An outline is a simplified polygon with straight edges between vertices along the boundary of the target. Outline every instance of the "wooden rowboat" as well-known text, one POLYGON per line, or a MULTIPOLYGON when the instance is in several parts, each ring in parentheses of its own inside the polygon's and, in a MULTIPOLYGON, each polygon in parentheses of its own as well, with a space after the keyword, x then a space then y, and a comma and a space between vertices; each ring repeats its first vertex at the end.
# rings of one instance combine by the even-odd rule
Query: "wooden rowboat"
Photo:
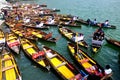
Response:
POLYGON ((0 53, 5 45, 5 37, 4 33, 0 28, 0 53))
POLYGON ((99 21, 96 25, 90 24, 86 21, 82 19, 78 19, 77 21, 76 19, 76 22, 81 23, 86 25, 90 25, 96 27, 108 28, 109 30, 109 28, 112 29, 116 29, 116 26, 112 25, 105 26, 101 24, 103 24, 104 23, 99 23, 99 21))
POLYGON ((4 48, 1 55, 0 56, 0 80, 22 80, 21 75, 20 73, 15 59, 11 52, 10 52, 5 48, 4 48))
POLYGON ((53 50, 52 49, 45 46, 43 46, 43 50, 45 51, 46 55, 47 58, 51 66, 60 77, 64 80, 82 80, 84 78, 84 80, 88 80, 85 78, 86 77, 86 73, 82 70, 80 70, 80 73, 77 68, 73 67, 75 66, 69 62, 61 55, 57 52, 53 50), (84 72, 84 76, 83 74, 84 72))
POLYGON ((12 33, 6 33, 6 42, 9 48, 13 51, 18 54, 20 53, 20 44, 19 37, 17 37, 14 33, 10 32, 12 33))
POLYGON ((64 22, 59 25, 65 26, 76 27, 81 27, 81 25, 79 24, 77 24, 73 22, 73 23, 68 22, 64 22))
POLYGON ((120 41, 113 39, 107 37, 105 38, 107 42, 118 47, 120 47, 120 41))
POLYGON ((54 42, 55 43, 58 39, 59 38, 54 38, 52 37, 52 33, 48 33, 48 34, 40 30, 33 29, 29 28, 27 28, 26 31, 27 32, 39 39, 46 40, 44 41, 54 42), (30 33, 30 31, 31 31, 31 32, 30 33))
POLYGON ((34 24, 30 23, 32 24, 23 24, 24 28, 25 27, 37 29, 49 29, 49 26, 44 26, 46 25, 41 26, 34 24))
POLYGON ((87 48, 88 46, 88 44, 84 41, 83 37, 84 39, 84 35, 82 33, 78 33, 74 32, 71 30, 65 27, 60 26, 59 29, 60 33, 64 35, 66 37, 71 41, 77 43, 79 45, 87 48), (79 35, 78 36, 78 34, 79 34, 79 35))
POLYGON ((68 17, 69 18, 61 17, 60 18, 60 25, 64 26, 77 27, 81 27, 81 24, 79 24, 74 20, 72 19, 74 18, 68 17))
POLYGON ((20 40, 22 48, 26 56, 29 58, 39 66, 48 70, 49 70, 50 66, 47 60, 46 59, 44 51, 40 50, 37 46, 38 45, 36 45, 28 40, 29 39, 21 38, 20 40))
POLYGON ((82 50, 76 45, 72 43, 68 43, 68 47, 71 53, 72 57, 76 60, 80 67, 82 66, 89 74, 89 75, 93 75, 93 73, 96 77, 101 78, 104 76, 104 69, 101 67, 103 66, 101 66, 94 60, 85 52, 82 50))
POLYGON ((60 12, 60 9, 52 8, 54 9, 39 9, 42 11, 48 11, 52 13, 53 12, 60 12))
POLYGON ((18 28, 14 27, 16 28, 10 28, 11 31, 17 35, 17 36, 26 38, 31 40, 35 40, 35 41, 39 38, 37 38, 33 35, 30 34, 30 32, 25 32, 27 31, 23 28, 18 28))
POLYGON ((14 27, 9 29, 15 34, 20 37, 23 37, 25 32, 24 33, 24 29, 16 28, 14 28, 14 27))
POLYGON ((46 23, 43 24, 46 26, 58 26, 58 24, 56 23, 52 24, 46 23))
POLYGON ((101 29, 103 28, 100 28, 96 30, 93 35, 92 40, 92 51, 95 53, 97 53, 100 49, 101 48, 104 41, 104 37, 105 35, 103 30, 101 29))

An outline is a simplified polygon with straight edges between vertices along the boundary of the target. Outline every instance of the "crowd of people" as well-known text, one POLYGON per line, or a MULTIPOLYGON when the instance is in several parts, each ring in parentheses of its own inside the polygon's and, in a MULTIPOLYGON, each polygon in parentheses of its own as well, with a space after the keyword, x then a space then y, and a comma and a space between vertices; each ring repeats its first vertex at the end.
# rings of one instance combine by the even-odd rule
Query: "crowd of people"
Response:
POLYGON ((93 39, 95 40, 102 41, 104 39, 104 35, 105 35, 103 30, 101 29, 103 28, 100 28, 94 32, 93 39))

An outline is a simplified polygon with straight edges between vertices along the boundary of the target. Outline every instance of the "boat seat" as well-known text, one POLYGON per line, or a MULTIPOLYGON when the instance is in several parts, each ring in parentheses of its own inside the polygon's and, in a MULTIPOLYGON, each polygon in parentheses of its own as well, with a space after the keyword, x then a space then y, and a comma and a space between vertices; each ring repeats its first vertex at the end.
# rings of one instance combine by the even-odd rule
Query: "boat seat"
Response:
POLYGON ((5 56, 3 55, 8 55, 10 52, 5 52, 5 53, 1 55, 5 56))
POLYGON ((7 70, 11 69, 15 67, 16 66, 12 65, 7 67, 6 67, 2 69, 2 73, 3 72, 7 70))
POLYGON ((68 63, 66 62, 64 62, 55 67, 58 68, 65 65, 66 64, 68 63))
POLYGON ((34 46, 32 45, 25 47, 24 49, 32 48, 34 46))
POLYGON ((0 38, 4 38, 4 35, 0 35, 0 38))
POLYGON ((9 57, 7 58, 2 59, 2 61, 11 60, 13 58, 9 57))
POLYGON ((22 44, 28 43, 28 42, 24 40, 25 41, 21 41, 22 44))
POLYGON ((14 37, 6 39, 9 41, 9 40, 16 39, 18 37, 14 37))
POLYGON ((50 59, 58 55, 56 54, 54 54, 49 57, 50 59))

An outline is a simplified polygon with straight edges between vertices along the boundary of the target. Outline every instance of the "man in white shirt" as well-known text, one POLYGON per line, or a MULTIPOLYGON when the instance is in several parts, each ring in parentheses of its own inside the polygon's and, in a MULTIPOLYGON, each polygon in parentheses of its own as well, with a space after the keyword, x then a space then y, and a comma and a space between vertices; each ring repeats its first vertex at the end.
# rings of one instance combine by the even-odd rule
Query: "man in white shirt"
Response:
POLYGON ((107 79, 111 77, 113 73, 111 67, 110 69, 110 65, 106 65, 104 72, 105 72, 105 76, 102 78, 100 79, 103 80, 107 79))

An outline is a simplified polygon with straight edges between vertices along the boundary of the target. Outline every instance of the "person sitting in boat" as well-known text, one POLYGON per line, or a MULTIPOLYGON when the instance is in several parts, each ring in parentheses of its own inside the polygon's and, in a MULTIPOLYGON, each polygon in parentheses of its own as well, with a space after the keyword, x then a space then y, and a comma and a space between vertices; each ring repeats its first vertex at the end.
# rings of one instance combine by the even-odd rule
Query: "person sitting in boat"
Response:
POLYGON ((88 17, 87 22, 90 26, 91 22, 91 21, 88 17))
POLYGON ((24 23, 29 23, 30 22, 30 18, 26 17, 24 18, 23 19, 24 23))
POLYGON ((84 35, 81 33, 80 32, 77 38, 78 41, 80 41, 84 39, 84 35))
POLYGON ((94 22, 93 20, 92 25, 96 25, 97 23, 96 19, 94 19, 94 22))
POLYGON ((96 40, 100 39, 102 35, 103 39, 104 37, 104 33, 101 27, 99 29, 94 32, 93 39, 96 40))
POLYGON ((18 20, 16 21, 20 20, 20 15, 18 13, 15 19, 18 20))
POLYGON ((104 27, 108 27, 109 25, 109 20, 106 20, 104 23, 104 27))
POLYGON ((111 77, 113 73, 111 68, 110 65, 106 65, 105 70, 104 68, 105 75, 102 79, 101 77, 101 80, 105 80, 111 77))
POLYGON ((41 22, 37 21, 36 23, 36 27, 41 27, 45 24, 42 22, 41 22))
POLYGON ((100 38, 98 39, 102 41, 104 38, 104 32, 101 32, 99 37, 100 38))
POLYGON ((76 20, 78 20, 78 18, 79 17, 75 16, 73 18, 74 22, 76 20))
POLYGON ((80 41, 84 39, 84 35, 81 33, 80 32, 77 36, 77 34, 73 34, 72 40, 76 42, 80 41))
POLYGON ((50 49, 46 50, 46 52, 48 54, 45 54, 49 57, 53 56, 53 54, 52 54, 50 49))
POLYGON ((55 23, 55 19, 53 17, 51 21, 49 21, 49 24, 54 24, 55 23))
POLYGON ((52 19, 52 17, 49 17, 47 20, 49 23, 52 19))
POLYGON ((40 14, 44 14, 44 10, 43 12, 41 9, 40 14))

